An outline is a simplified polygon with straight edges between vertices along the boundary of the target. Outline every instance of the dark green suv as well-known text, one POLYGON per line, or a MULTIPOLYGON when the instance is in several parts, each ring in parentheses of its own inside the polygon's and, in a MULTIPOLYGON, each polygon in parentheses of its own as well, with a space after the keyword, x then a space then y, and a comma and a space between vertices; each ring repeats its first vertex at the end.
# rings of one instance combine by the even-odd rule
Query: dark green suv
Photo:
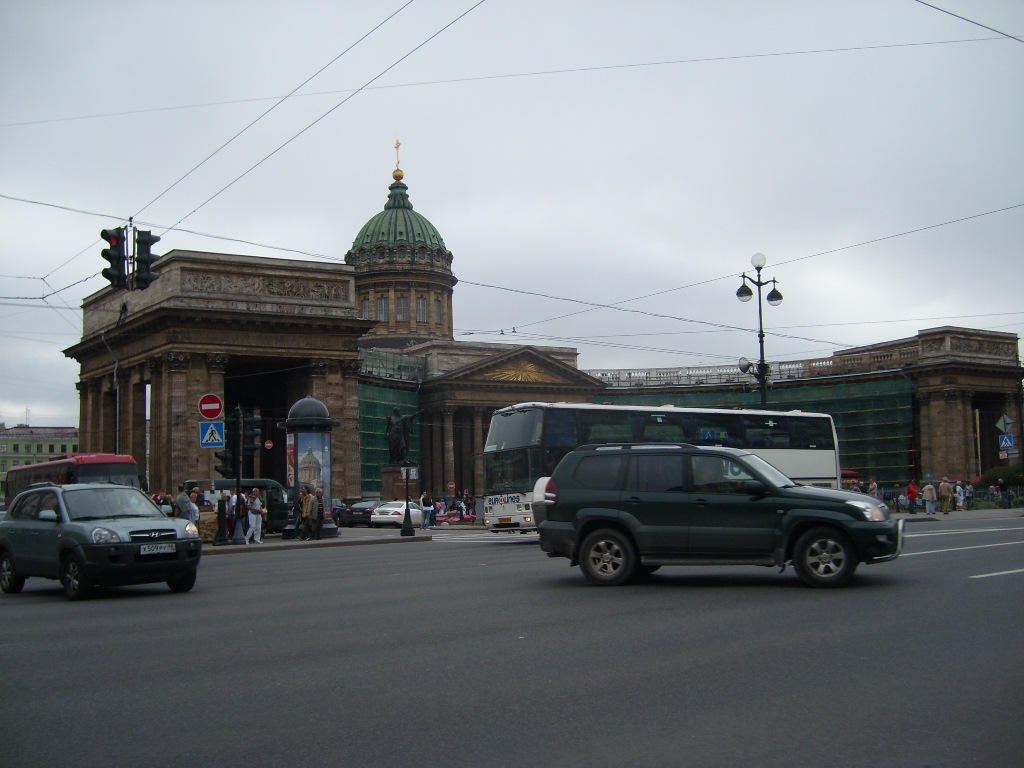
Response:
POLYGON ((550 477, 539 480, 534 493, 534 512, 538 521, 541 547, 551 557, 567 557, 595 585, 619 585, 666 565, 755 565, 784 567, 791 563, 801 579, 812 587, 838 587, 849 583, 859 563, 876 563, 895 559, 903 545, 903 521, 891 520, 887 505, 865 494, 798 485, 765 461, 748 452, 731 448, 658 444, 583 445, 565 456, 550 477))

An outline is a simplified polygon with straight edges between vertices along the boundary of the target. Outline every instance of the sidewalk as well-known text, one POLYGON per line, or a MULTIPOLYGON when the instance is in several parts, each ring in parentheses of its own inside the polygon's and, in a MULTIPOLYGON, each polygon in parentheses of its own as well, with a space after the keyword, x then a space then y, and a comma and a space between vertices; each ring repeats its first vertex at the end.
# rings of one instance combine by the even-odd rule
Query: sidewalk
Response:
POLYGON ((439 530, 448 531, 473 532, 488 533, 487 529, 483 526, 452 525, 447 527, 438 527, 426 530, 414 526, 414 536, 402 536, 399 528, 339 528, 337 537, 308 541, 297 539, 285 539, 279 534, 264 535, 263 544, 225 544, 215 545, 211 542, 204 540, 202 553, 203 557, 214 555, 263 551, 277 551, 304 548, 375 545, 382 544, 408 544, 428 542, 432 540, 432 533, 439 530))
POLYGON ((999 519, 1019 519, 1024 516, 1024 508, 1018 507, 1013 507, 1009 509, 999 508, 993 508, 953 511, 946 515, 939 512, 934 515, 928 515, 922 511, 913 514, 903 511, 891 514, 892 519, 903 519, 909 523, 925 522, 929 523, 936 522, 963 520, 976 521, 999 519))

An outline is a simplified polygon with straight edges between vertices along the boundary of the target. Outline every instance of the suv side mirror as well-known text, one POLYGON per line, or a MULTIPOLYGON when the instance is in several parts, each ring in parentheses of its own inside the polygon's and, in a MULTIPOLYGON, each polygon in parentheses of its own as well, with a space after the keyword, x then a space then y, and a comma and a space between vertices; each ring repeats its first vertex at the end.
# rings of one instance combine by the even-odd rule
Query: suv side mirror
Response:
POLYGON ((746 480, 743 487, 744 493, 753 496, 763 496, 767 494, 767 487, 761 480, 746 480))
POLYGON ((44 522, 59 522, 59 516, 56 510, 48 509, 38 511, 37 519, 44 522))

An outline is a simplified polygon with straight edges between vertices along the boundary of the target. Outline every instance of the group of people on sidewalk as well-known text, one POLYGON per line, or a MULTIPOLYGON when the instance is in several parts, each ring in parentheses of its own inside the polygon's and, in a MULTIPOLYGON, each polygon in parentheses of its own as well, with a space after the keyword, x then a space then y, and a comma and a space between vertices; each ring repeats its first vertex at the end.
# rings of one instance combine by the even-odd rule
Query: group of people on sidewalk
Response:
POLYGON ((237 488, 232 492, 222 491, 216 506, 218 529, 218 538, 232 539, 237 528, 244 530, 244 542, 247 546, 251 542, 263 544, 262 533, 266 510, 259 488, 255 488, 247 495, 237 488))
POLYGON ((301 489, 296 505, 301 524, 301 532, 298 537, 302 540, 320 540, 326 512, 322 488, 316 488, 314 492, 310 487, 304 485, 301 489))
POLYGON ((974 500, 974 487, 969 482, 965 487, 959 480, 953 486, 948 477, 943 477, 937 488, 929 481, 920 491, 912 480, 908 485, 906 491, 907 506, 909 514, 916 514, 918 498, 924 503, 925 515, 950 514, 954 506, 958 510, 972 509, 974 500))

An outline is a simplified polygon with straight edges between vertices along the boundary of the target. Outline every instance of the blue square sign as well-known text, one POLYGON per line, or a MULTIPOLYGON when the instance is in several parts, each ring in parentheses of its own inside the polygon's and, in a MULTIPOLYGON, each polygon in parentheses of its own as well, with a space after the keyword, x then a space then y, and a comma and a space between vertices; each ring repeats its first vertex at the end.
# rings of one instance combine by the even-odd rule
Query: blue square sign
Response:
POLYGON ((225 448, 225 429, 223 421, 199 422, 199 440, 201 448, 225 448))

